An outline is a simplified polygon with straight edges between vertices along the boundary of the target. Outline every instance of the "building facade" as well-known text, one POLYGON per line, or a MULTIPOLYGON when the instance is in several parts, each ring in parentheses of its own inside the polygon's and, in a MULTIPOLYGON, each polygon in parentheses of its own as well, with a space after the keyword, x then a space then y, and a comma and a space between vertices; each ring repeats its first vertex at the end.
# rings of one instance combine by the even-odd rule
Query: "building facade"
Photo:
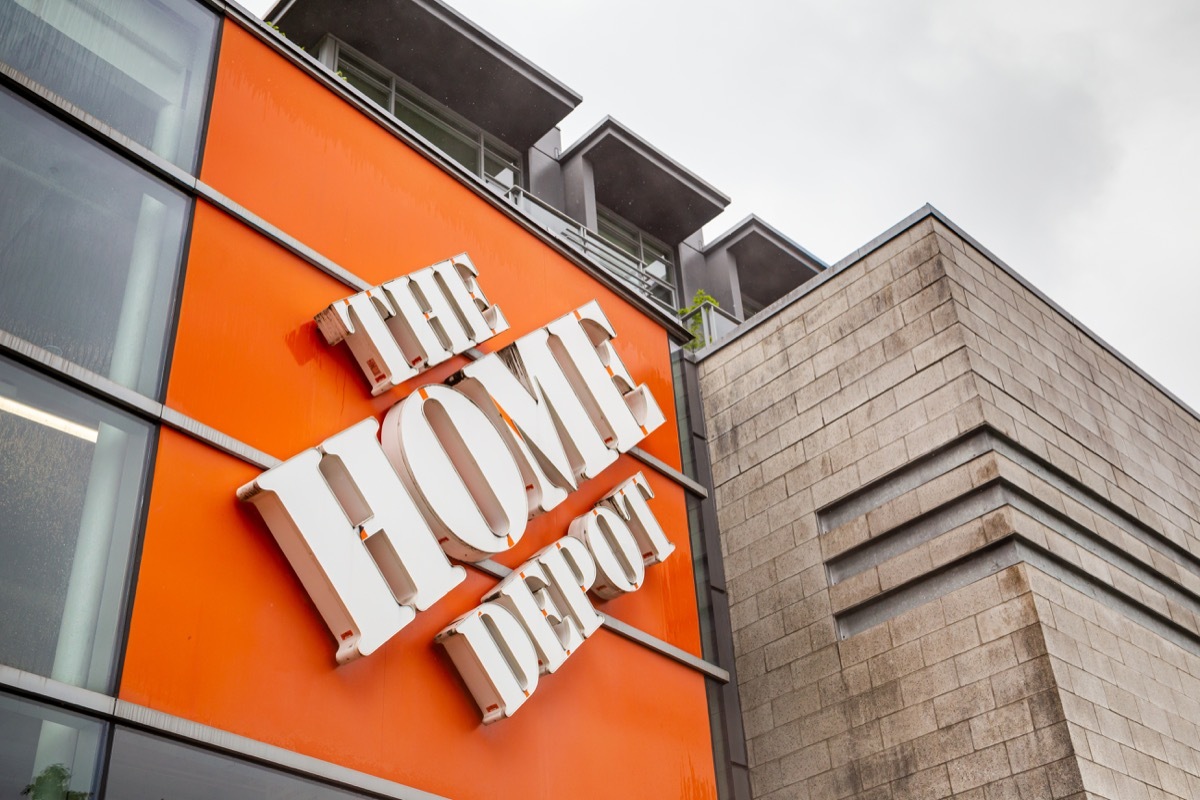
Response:
POLYGON ((437 0, 286 0, 263 20, 221 0, 0 0, 0 594, 0 794, 38 798, 379 797, 991 798, 1200 796, 1196 747, 1200 589, 1197 418, 930 208, 832 268, 755 215, 708 242, 700 231, 730 200, 613 118, 565 146, 556 124, 582 101, 576 92, 437 0))
POLYGON ((315 5, 292 5, 291 39, 233 4, 187 0, 0 2, 0 404, 3 628, 0 643, 0 794, 35 797, 456 797, 746 796, 746 766, 728 637, 706 559, 701 507, 710 493, 697 479, 687 411, 682 347, 692 336, 676 315, 678 248, 726 198, 611 121, 556 159, 540 160, 535 148, 579 97, 438 3, 382 2, 358 30, 322 30, 315 48, 296 43, 315 5), (382 67, 365 36, 389 25, 495 81, 471 81, 445 70, 440 88, 423 62, 382 67), (620 168, 655 191, 617 194, 620 168), (646 216, 655 205, 678 206, 676 218, 646 216))
POLYGON ((1136 369, 936 211, 926 207, 699 356, 754 795, 763 798, 1200 798, 1200 504, 1200 424, 1195 413, 1136 369))

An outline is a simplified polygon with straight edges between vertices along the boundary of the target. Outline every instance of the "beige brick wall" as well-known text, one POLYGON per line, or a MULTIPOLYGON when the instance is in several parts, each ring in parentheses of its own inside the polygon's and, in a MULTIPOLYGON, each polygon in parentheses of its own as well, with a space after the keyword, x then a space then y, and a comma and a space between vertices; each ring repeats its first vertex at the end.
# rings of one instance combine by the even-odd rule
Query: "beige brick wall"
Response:
POLYGON ((1197 753, 1200 566, 1200 423, 934 215, 927 215, 700 361, 753 788, 760 798, 935 798, 1200 797, 1200 757, 1197 753))

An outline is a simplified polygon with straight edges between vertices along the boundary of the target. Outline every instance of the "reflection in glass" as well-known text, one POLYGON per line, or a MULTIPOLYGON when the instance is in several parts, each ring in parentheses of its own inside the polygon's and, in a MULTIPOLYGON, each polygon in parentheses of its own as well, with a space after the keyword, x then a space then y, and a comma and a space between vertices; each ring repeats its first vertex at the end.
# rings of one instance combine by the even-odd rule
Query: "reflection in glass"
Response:
POLYGON ((108 800, 211 800, 349 800, 360 796, 296 776, 118 727, 114 734, 105 795, 108 800))
POLYGON ((670 248, 657 241, 617 214, 605 208, 597 207, 597 232, 600 238, 617 251, 620 257, 628 259, 633 276, 623 276, 628 280, 632 277, 636 279, 634 285, 641 291, 673 309, 677 308, 675 289, 674 258, 670 248))
POLYGON ((195 166, 217 24, 215 16, 188 0, 0 0, 0 60, 41 84, 89 114, 190 172, 195 166))
POLYGON ((0 663, 101 692, 110 692, 133 542, 143 500, 143 481, 152 427, 5 360, 0 362, 0 493, 0 663))
POLYGON ((187 198, 139 172, 104 149, 8 93, 0 91, 0 286, 0 328, 30 341, 70 361, 151 396, 158 395, 171 302, 182 251, 187 198))
POLYGON ((522 185, 522 160, 520 154, 457 114, 400 79, 381 66, 332 37, 327 37, 320 47, 327 64, 337 71, 352 85, 385 110, 407 125, 444 154, 480 177, 484 177, 505 188, 522 185))
POLYGON ((367 68, 349 59, 342 59, 339 63, 339 71, 350 84, 361 91, 385 110, 389 110, 390 102, 390 85, 385 81, 381 83, 367 68))
POLYGON ((81 800, 95 796, 96 775, 103 727, 99 722, 47 706, 0 694, 0 798, 18 798, 23 796, 36 800, 81 800))

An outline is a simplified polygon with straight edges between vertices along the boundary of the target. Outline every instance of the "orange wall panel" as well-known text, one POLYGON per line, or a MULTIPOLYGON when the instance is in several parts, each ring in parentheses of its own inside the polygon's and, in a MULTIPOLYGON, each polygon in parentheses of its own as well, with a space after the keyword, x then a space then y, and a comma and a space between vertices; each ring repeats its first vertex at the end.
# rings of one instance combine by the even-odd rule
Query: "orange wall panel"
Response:
MULTIPOLYGON (((450 797, 716 797, 705 687, 702 675, 602 629, 553 675, 543 676, 535 693, 514 717, 484 728, 470 694, 433 636, 495 585, 496 579, 468 567, 468 580, 372 655, 340 667, 334 663, 335 642, 255 509, 236 500, 235 491, 260 471, 179 432, 162 431, 119 696, 123 699, 450 797)), ((680 464, 667 336, 662 327, 449 175, 237 26, 226 22, 201 178, 219 191, 374 284, 467 251, 479 270, 481 287, 504 312, 512 328, 480 348, 489 352, 595 298, 619 334, 614 344, 635 379, 648 384, 668 420, 641 445, 674 467, 680 464)), ((166 405, 275 457, 288 458, 369 416, 377 418, 419 385, 441 381, 466 362, 460 357, 374 399, 346 346, 327 346, 311 318, 354 291, 203 200, 197 202, 166 405)), ((554 540, 620 481, 642 470, 656 495, 650 505, 678 550, 665 563, 650 567, 641 590, 596 607, 696 655, 700 646, 684 490, 627 455, 552 511, 532 521, 522 541, 496 559, 511 568, 554 540)))
MULTIPOLYGON (((167 396, 168 406, 273 456, 286 459, 369 416, 379 418, 415 386, 442 379, 466 362, 460 357, 395 389, 372 399, 358 367, 345 346, 327 346, 311 318, 313 313, 350 292, 345 286, 202 200, 197 207, 167 396)), ((588 511, 620 481, 642 470, 656 495, 652 507, 678 551, 664 563, 648 569, 646 582, 637 593, 602 604, 601 609, 697 655, 701 651, 694 599, 685 500, 682 488, 626 455, 599 477, 586 483, 555 510, 532 521, 525 537, 498 561, 513 567, 565 533, 571 520, 588 511)), ((637 341, 621 334, 615 342, 634 376, 642 379, 646 357, 630 346, 637 341)), ((659 429, 674 437, 674 415, 659 429)), ((671 401, 670 385, 658 397, 661 405, 671 401)), ((621 311, 618 298, 609 307, 621 311)))
MULTIPOLYGON (((674 417, 667 335, 661 327, 447 173, 239 27, 227 22, 224 30, 201 178, 214 188, 374 285, 467 251, 480 273, 480 284, 491 301, 503 308, 512 328, 481 349, 491 351, 595 298, 619 334, 615 344, 635 377, 648 385, 669 419, 674 417)), ((656 430, 642 446, 674 467, 681 465, 673 424, 656 430)), ((228 267, 235 272, 254 269, 255 263, 240 258, 228 267)), ((302 323, 323 308, 318 305, 294 324, 302 323)), ((329 297, 327 303, 354 292, 347 290, 329 297)))
POLYGON ((597 633, 553 675, 543 676, 533 697, 511 718, 483 728, 471 697, 433 636, 456 616, 474 606, 495 580, 472 570, 466 583, 370 656, 339 667, 333 663, 333 641, 255 510, 235 500, 233 488, 253 478, 258 470, 169 428, 162 432, 141 567, 120 692, 120 698, 453 798, 715 797, 704 680, 698 673, 603 630, 597 633))

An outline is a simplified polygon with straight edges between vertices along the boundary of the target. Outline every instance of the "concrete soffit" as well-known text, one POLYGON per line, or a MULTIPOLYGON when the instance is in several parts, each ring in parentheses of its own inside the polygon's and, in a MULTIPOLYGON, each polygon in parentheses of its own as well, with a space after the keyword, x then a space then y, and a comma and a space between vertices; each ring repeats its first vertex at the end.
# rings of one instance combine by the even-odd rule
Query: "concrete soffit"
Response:
POLYGON ((829 269, 830 265, 815 255, 791 238, 755 214, 750 214, 704 246, 702 251, 705 255, 724 246, 735 247, 738 241, 751 234, 758 234, 769 241, 780 250, 801 262, 808 262, 815 272, 829 269))
POLYGON ((730 202, 729 197, 651 145, 612 117, 606 117, 563 152, 560 160, 564 167, 579 159, 585 159, 592 165, 596 201, 669 245, 678 244, 717 216, 730 202))
POLYGON ((711 258, 722 252, 731 254, 736 269, 738 286, 743 299, 750 298, 756 306, 767 306, 776 299, 786 295, 799 285, 828 268, 827 264, 755 215, 750 215, 706 246, 703 251, 706 258, 711 258))

